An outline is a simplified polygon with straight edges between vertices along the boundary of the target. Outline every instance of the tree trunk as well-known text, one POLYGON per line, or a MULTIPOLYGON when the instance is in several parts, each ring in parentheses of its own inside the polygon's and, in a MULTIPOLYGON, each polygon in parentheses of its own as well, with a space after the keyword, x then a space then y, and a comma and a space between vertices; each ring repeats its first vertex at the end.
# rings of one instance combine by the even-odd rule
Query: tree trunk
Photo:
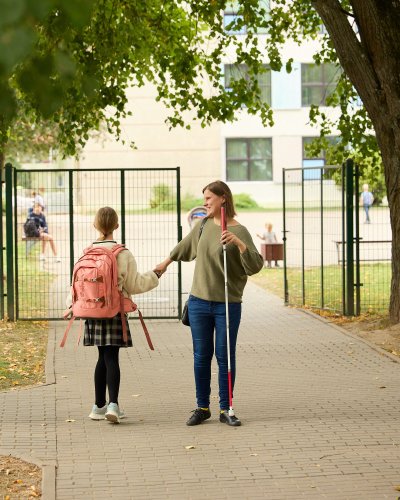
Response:
MULTIPOLYGON (((391 290, 389 312, 390 319, 392 323, 400 323, 400 174, 400 130, 396 123, 395 116, 388 116, 384 123, 380 125, 375 124, 376 137, 382 154, 386 183, 392 233, 392 271, 391 290)), ((395 92, 399 93, 398 88, 395 92)), ((400 94, 397 98, 400 99, 400 94)))
POLYGON ((346 14, 338 0, 311 0, 327 28, 341 64, 361 98, 373 124, 378 144, 382 155, 390 214, 392 233, 392 270, 391 293, 389 312, 390 320, 394 323, 400 322, 400 39, 398 35, 398 28, 400 21, 400 2, 393 2, 378 0, 349 0, 353 9, 354 19, 346 14), (358 34, 356 34, 351 26, 352 22, 356 23, 358 34))

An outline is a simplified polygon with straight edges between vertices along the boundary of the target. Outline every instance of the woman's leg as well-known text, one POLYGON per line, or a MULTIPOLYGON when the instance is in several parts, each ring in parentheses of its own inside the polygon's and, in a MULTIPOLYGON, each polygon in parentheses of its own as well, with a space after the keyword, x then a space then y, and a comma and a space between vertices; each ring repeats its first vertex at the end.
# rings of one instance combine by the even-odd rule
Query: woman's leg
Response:
POLYGON ((94 374, 95 394, 95 403, 98 408, 102 408, 106 403, 106 384, 107 370, 104 358, 104 346, 98 346, 98 360, 96 365, 94 374))
POLYGON ((197 404, 199 408, 208 408, 210 403, 211 381, 211 363, 214 352, 213 334, 214 330, 214 319, 211 313, 211 302, 207 301, 191 296, 188 303, 189 318, 193 342, 194 362, 194 373, 195 379, 197 404))
POLYGON ((106 378, 109 396, 109 403, 113 403, 118 404, 118 400, 120 383, 119 351, 119 346, 104 346, 104 357, 106 368, 107 377, 106 378))
MULTIPOLYGON (((229 410, 229 404, 228 373, 227 351, 226 318, 225 303, 214 303, 214 311, 216 334, 215 351, 219 369, 219 390, 220 406, 221 410, 229 410)), ((236 343, 241 317, 241 303, 229 303, 229 327, 230 349, 232 392, 234 387, 236 372, 236 343)))

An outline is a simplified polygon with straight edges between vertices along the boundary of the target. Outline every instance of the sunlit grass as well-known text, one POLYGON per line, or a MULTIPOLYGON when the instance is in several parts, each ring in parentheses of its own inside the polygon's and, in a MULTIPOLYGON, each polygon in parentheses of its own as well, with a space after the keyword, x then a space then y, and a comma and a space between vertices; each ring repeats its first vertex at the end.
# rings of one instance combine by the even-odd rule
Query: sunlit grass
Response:
MULTIPOLYGON (((343 312, 343 288, 342 267, 337 265, 324 266, 322 273, 320 268, 305 268, 304 275, 304 281, 302 270, 298 268, 287 268, 288 296, 289 305, 304 306, 319 309, 323 308, 341 313, 343 312)), ((378 314, 385 313, 389 307, 390 293, 391 267, 388 263, 367 264, 363 263, 360 267, 360 281, 362 285, 360 289, 360 300, 361 312, 378 314)), ((264 269, 250 279, 265 289, 279 296, 284 300, 284 274, 282 268, 264 269)))

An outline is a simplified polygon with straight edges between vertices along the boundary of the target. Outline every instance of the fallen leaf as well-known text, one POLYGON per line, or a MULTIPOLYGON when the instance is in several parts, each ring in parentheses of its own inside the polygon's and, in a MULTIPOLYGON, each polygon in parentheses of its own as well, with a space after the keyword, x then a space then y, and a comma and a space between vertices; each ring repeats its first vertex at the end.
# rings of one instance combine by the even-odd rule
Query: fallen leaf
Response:
POLYGON ((396 485, 398 486, 394 486, 394 490, 399 491, 400 491, 400 485, 396 485))
POLYGON ((13 481, 15 482, 13 483, 17 484, 21 484, 23 481, 21 479, 17 479, 13 481))
POLYGON ((381 386, 378 388, 382 389, 386 388, 386 386, 381 386))
POLYGON ((65 422, 75 422, 75 420, 73 419, 66 419, 65 422))
POLYGON ((190 446, 185 446, 185 449, 190 450, 191 449, 195 449, 195 446, 193 445, 188 445, 190 446))

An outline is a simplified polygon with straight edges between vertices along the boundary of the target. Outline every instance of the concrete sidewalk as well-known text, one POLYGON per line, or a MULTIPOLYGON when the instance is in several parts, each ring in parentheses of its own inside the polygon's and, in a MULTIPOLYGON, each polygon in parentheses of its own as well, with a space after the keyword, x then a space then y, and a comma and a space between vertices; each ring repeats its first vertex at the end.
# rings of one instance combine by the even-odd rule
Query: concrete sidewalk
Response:
POLYGON ((45 500, 51 499, 55 491, 57 500, 114 498, 119 499, 258 499, 395 499, 400 495, 393 487, 400 484, 400 364, 380 351, 307 313, 284 307, 281 300, 249 283, 245 293, 242 324, 238 342, 238 374, 234 407, 244 426, 231 428, 218 422, 217 378, 215 365, 210 420, 197 427, 186 427, 185 422, 195 404, 190 330, 177 322, 147 322, 157 351, 150 352, 137 322, 132 326, 135 348, 121 351, 122 373, 120 403, 129 417, 119 425, 92 421, 87 418, 93 403, 93 371, 97 349, 80 347, 75 353, 72 333, 64 351, 57 347, 65 327, 64 323, 52 323, 50 331, 48 370, 49 382, 54 372, 55 383, 31 389, 0 393, 0 453, 10 453, 45 465, 45 500))

